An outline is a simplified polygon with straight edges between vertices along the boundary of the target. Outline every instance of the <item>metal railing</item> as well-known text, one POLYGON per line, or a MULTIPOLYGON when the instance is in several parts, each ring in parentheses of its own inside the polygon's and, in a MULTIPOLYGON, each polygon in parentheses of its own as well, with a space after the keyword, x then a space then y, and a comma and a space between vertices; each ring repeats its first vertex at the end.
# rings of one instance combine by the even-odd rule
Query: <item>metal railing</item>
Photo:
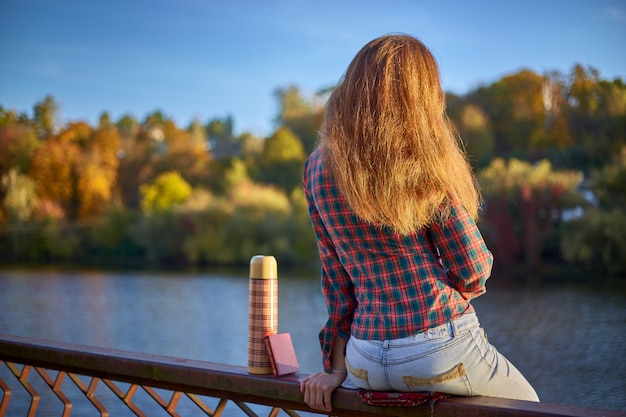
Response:
MULTIPOLYGON (((0 417, 9 417, 12 395, 19 390, 27 391, 31 403, 24 415, 35 417, 43 395, 33 387, 42 386, 52 392, 62 403, 62 410, 59 415, 70 417, 74 406, 66 392, 78 389, 94 408, 94 415, 109 416, 110 412, 100 399, 103 385, 117 398, 121 404, 137 416, 150 416, 135 399, 142 390, 161 411, 171 416, 178 416, 180 399, 187 398, 194 408, 190 415, 222 416, 228 405, 239 414, 258 417, 261 411, 272 417, 282 414, 294 417, 300 412, 313 413, 304 402, 299 389, 299 380, 305 375, 297 374, 279 378, 249 374, 245 367, 148 354, 99 348, 0 334, 0 372, 0 390, 2 394, 0 405, 0 417), (212 407, 208 405, 209 399, 217 404, 212 407), (2 379, 4 373, 10 378, 2 379), (263 406, 260 412, 257 405, 263 406)), ((340 388, 334 393, 332 415, 340 417, 363 416, 504 416, 567 416, 578 417, 586 416, 625 417, 625 412, 574 407, 483 397, 462 398, 458 397, 443 399, 434 404, 415 407, 375 407, 364 405, 356 391, 340 388)))

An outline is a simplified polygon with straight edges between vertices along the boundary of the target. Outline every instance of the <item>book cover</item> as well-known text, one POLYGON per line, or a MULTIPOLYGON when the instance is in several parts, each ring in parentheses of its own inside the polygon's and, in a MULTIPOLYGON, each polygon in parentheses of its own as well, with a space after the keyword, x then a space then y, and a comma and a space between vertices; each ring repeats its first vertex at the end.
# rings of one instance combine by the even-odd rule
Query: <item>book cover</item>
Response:
POLYGON ((290 333, 280 333, 278 334, 270 334, 265 336, 265 341, 272 366, 274 376, 281 376, 295 373, 299 371, 299 366, 290 333))

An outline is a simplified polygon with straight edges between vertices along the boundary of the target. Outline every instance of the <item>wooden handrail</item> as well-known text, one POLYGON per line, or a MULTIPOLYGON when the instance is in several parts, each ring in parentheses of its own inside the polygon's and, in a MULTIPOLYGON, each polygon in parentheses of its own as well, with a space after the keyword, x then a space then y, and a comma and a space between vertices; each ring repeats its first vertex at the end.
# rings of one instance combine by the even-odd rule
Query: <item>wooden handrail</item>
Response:
MULTIPOLYGON (((0 334, 0 364, 17 364, 72 374, 77 374, 108 381, 116 381, 193 395, 202 395, 231 401, 265 405, 285 410, 299 410, 313 412, 303 401, 299 388, 299 381, 305 374, 297 374, 279 378, 249 374, 246 367, 229 365, 157 355, 93 347, 0 334)), ((339 388, 333 398, 333 416, 348 416, 467 416, 494 417, 498 416, 593 417, 625 417, 624 412, 482 397, 463 398, 459 397, 442 399, 433 406, 405 407, 373 407, 364 405, 355 391, 339 388)), ((4 392, 0 408, 6 407, 8 383, 0 378, 0 391, 4 392)))

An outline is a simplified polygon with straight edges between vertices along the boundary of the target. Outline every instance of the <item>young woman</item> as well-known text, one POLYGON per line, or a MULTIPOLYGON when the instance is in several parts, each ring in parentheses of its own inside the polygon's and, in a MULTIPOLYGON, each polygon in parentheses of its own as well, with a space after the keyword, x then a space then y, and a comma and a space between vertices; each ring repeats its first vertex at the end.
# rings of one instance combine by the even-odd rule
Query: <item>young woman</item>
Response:
POLYGON ((371 41, 358 52, 327 104, 319 147, 310 155, 305 165, 303 184, 322 263, 322 287, 328 310, 328 319, 320 334, 324 370, 309 376, 300 383, 306 403, 316 410, 331 411, 331 393, 347 379, 361 389, 384 391, 437 391, 460 395, 483 395, 538 401, 536 393, 519 371, 487 341, 470 301, 486 292, 485 283, 491 273, 492 257, 476 225, 480 196, 469 164, 445 112, 445 96, 440 83, 437 64, 429 50, 416 38, 406 35, 387 35, 371 41))

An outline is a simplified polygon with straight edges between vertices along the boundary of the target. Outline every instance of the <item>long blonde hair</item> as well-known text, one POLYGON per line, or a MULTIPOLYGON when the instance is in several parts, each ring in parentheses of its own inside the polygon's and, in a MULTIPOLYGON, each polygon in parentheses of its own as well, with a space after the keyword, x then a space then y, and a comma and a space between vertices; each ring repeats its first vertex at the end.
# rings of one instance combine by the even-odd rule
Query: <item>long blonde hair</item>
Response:
POLYGON ((436 60, 424 44, 412 36, 400 34, 380 37, 370 42, 359 51, 349 66, 340 83, 329 98, 320 134, 321 146, 326 147, 326 157, 336 180, 349 205, 361 219, 369 223, 390 227, 394 232, 405 235, 449 217, 450 198, 462 204, 472 217, 477 218, 480 197, 476 181, 459 139, 446 115, 445 95, 441 87, 436 60))

